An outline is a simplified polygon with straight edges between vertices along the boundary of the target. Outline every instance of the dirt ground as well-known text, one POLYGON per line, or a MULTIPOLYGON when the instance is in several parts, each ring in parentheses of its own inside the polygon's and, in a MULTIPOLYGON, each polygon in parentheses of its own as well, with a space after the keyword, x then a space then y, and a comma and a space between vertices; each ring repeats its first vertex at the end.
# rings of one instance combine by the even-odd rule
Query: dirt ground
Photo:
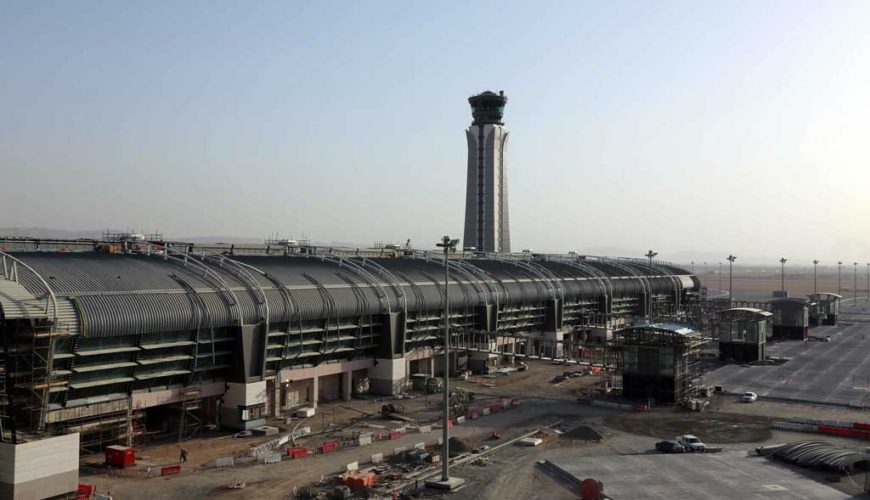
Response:
MULTIPOLYGON (((779 291, 783 287, 779 275, 763 276, 739 276, 735 275, 733 279, 733 289, 735 298, 742 300, 766 300, 772 298, 773 291, 779 291)), ((814 284, 812 276, 793 276, 786 274, 785 287, 792 296, 805 296, 814 292, 814 284)), ((837 293, 840 287, 836 276, 819 276, 815 286, 819 292, 830 292, 837 293)), ((719 290, 720 282, 718 275, 699 275, 702 285, 708 287, 711 298, 719 290)), ((847 276, 844 270, 842 282, 842 289, 853 289, 853 281, 851 273, 847 276)), ((866 289, 866 274, 858 276, 858 289, 866 289)), ((729 287, 728 275, 726 271, 721 281, 722 290, 727 291, 729 287)), ((850 298, 853 296, 851 292, 843 293, 844 297, 850 298)), ((866 297, 866 292, 861 292, 860 297, 866 297)))
MULTIPOLYGON (((258 498, 271 499, 288 498, 294 489, 340 471, 348 462, 367 459, 372 453, 383 452, 388 453, 396 446, 412 446, 422 438, 417 433, 400 440, 376 443, 372 446, 310 457, 298 462, 288 460, 276 465, 238 465, 231 469, 215 469, 214 460, 219 457, 244 455, 247 450, 272 438, 250 438, 238 439, 229 434, 211 433, 182 443, 189 455, 189 462, 183 466, 181 476, 165 478, 143 478, 149 465, 155 474, 160 466, 178 463, 180 449, 177 442, 153 443, 137 448, 137 470, 124 473, 107 474, 100 455, 85 456, 82 482, 96 485, 99 491, 111 491, 118 499, 199 498, 203 495, 232 498, 250 498, 253 493, 258 498), (244 480, 249 484, 245 490, 227 490, 225 486, 236 480, 244 480)), ((569 405, 569 412, 584 412, 591 415, 601 414, 602 410, 576 405, 573 395, 577 389, 596 385, 599 377, 570 378, 558 384, 548 382, 565 371, 574 371, 575 367, 539 362, 535 362, 532 370, 493 377, 474 377, 468 381, 452 380, 450 385, 476 392, 476 404, 485 405, 491 398, 534 396, 528 404, 455 427, 451 434, 461 437, 473 447, 485 443, 494 431, 503 432, 506 437, 538 428, 545 418, 556 419, 560 405, 569 405)), ((390 403, 396 405, 401 412, 423 423, 436 421, 441 415, 441 395, 418 395, 413 399, 375 398, 327 403, 318 406, 318 414, 304 423, 315 433, 326 432, 301 441, 301 445, 311 446, 323 440, 350 436, 354 431, 376 431, 402 424, 379 416, 381 404, 390 403)), ((266 423, 287 431, 297 424, 295 419, 290 425, 273 418, 266 423)))
POLYGON ((694 413, 688 413, 682 410, 667 409, 646 414, 638 413, 625 413, 612 416, 605 421, 606 426, 632 434, 653 437, 659 440, 672 439, 681 434, 693 434, 706 443, 715 444, 753 443, 769 440, 772 434, 771 424, 775 419, 771 417, 711 411, 694 413))
MULTIPOLYGON (((577 368, 545 362, 531 362, 529 371, 494 377, 480 377, 450 383, 476 392, 478 404, 495 397, 521 397, 521 406, 456 426, 450 432, 471 447, 487 444, 493 446, 550 424, 559 423, 555 430, 546 432, 544 445, 533 448, 506 445, 484 459, 454 468, 454 473, 467 480, 466 486, 448 498, 475 500, 525 498, 577 498, 572 487, 540 470, 535 461, 564 454, 590 456, 652 453, 654 442, 690 432, 710 444, 732 450, 750 450, 760 445, 816 438, 805 434, 771 430, 768 423, 784 416, 870 421, 868 414, 845 408, 763 401, 743 405, 736 397, 718 396, 706 412, 694 413, 667 407, 647 413, 631 413, 577 404, 577 389, 597 386, 599 377, 569 378, 560 383, 551 383, 554 377, 577 368), (604 436, 599 442, 569 437, 591 435, 580 426, 604 436), (496 430, 504 436, 495 442, 489 438, 496 430)), ((213 466, 215 457, 241 453, 266 438, 239 439, 215 434, 185 442, 190 458, 180 476, 147 479, 106 474, 105 470, 86 468, 81 481, 97 485, 99 492, 110 490, 116 499, 232 498, 289 499, 295 490, 338 472, 355 459, 364 463, 372 453, 388 453, 396 446, 412 447, 422 436, 414 433, 395 441, 381 441, 368 446, 271 465, 242 463, 233 468, 218 469, 213 466), (225 486, 238 479, 248 482, 245 490, 229 490, 225 486)), ((440 398, 421 396, 414 399, 378 399, 320 404, 319 414, 308 422, 317 430, 326 429, 328 433, 306 440, 307 445, 357 430, 391 426, 391 422, 376 415, 382 403, 389 402, 398 405, 409 415, 425 422, 435 420, 440 413, 440 398)), ((178 443, 148 445, 139 451, 144 460, 156 464, 174 463, 178 458, 178 443)), ((825 440, 862 448, 868 443, 826 436, 825 440)), ((296 423, 270 422, 287 429, 296 423)))

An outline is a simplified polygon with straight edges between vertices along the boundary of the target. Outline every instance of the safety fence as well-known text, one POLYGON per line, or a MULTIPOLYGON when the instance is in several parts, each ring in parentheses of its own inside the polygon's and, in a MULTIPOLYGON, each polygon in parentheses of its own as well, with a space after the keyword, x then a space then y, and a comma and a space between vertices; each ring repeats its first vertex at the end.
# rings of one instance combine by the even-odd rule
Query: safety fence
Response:
POLYGON ((832 420, 793 419, 790 421, 776 421, 771 424, 773 428, 782 430, 826 434, 847 437, 870 439, 870 424, 859 422, 832 420))
MULTIPOLYGON (((367 446, 381 441, 398 440, 410 434, 426 435, 433 432, 438 421, 426 425, 396 427, 370 432, 360 432, 348 437, 321 440, 307 446, 289 446, 281 448, 287 441, 282 439, 268 442, 250 449, 245 455, 255 457, 257 462, 267 464, 277 463, 283 460, 297 460, 311 456, 332 453, 339 450, 367 446)), ((486 417, 521 405, 521 399, 517 397, 493 399, 485 405, 476 405, 468 408, 465 414, 451 418, 448 422, 448 427, 464 424, 468 421, 486 417)), ((368 463, 377 464, 389 457, 401 455, 417 450, 423 450, 442 445, 443 441, 440 437, 436 439, 427 439, 421 435, 421 441, 414 443, 413 447, 399 446, 393 448, 391 452, 372 454, 368 463)), ((230 467, 236 464, 238 456, 217 457, 214 467, 230 467)), ((353 462, 348 465, 348 471, 359 467, 359 462, 353 462)))

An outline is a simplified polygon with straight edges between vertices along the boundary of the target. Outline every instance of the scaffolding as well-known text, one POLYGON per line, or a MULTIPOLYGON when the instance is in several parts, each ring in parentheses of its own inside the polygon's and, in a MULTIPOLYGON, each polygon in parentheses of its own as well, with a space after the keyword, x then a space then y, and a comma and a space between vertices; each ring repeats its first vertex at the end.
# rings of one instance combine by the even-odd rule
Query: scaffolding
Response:
POLYGON ((26 421, 29 432, 41 435, 45 430, 48 409, 53 392, 65 391, 69 375, 67 371, 53 369, 53 356, 56 338, 69 337, 69 329, 58 322, 58 301, 52 289, 41 275, 25 263, 0 250, 0 282, 3 294, 3 316, 2 377, 3 381, 0 396, 3 408, 0 412, 0 438, 4 438, 5 429, 9 428, 11 441, 17 443, 16 420, 26 421), (43 293, 39 296, 32 295, 21 283, 22 278, 36 283, 43 293))
POLYGON ((202 406, 201 391, 199 386, 189 386, 183 388, 181 394, 181 401, 179 405, 178 440, 180 442, 187 440, 195 436, 202 428, 202 406))
POLYGON ((642 325, 615 331, 612 340, 608 342, 608 347, 617 354, 618 369, 622 374, 623 395, 629 399, 654 400, 659 403, 676 403, 694 394, 699 387, 702 376, 700 357, 702 348, 708 343, 708 339, 695 330, 679 325, 642 325))
POLYGON ((128 447, 137 447, 143 445, 146 436, 145 417, 145 413, 140 401, 134 406, 128 403, 128 423, 126 436, 128 447))
POLYGON ((8 348, 7 335, 0 339, 2 352, 0 352, 0 442, 11 441, 15 441, 16 429, 14 418, 14 407, 12 397, 9 390, 11 383, 10 373, 7 369, 8 363, 7 357, 8 353, 8 348))

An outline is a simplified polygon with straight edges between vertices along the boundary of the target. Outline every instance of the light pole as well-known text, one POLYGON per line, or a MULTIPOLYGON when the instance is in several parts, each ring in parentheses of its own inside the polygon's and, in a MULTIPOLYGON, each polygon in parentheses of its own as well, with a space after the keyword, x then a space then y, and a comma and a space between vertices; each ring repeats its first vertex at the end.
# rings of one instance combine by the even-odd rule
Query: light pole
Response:
POLYGON ((449 254, 454 251, 459 241, 458 239, 453 239, 445 235, 437 246, 443 248, 444 256, 444 270, 445 274, 444 291, 445 302, 444 311, 444 363, 443 394, 444 412, 442 426, 443 424, 442 465, 442 477, 441 481, 450 489, 449 464, 449 430, 448 430, 450 418, 449 383, 449 367, 450 359, 449 355, 450 343, 450 339, 449 328, 450 324, 449 289, 449 254))
POLYGON ((695 272, 694 265, 694 261, 691 261, 691 272, 694 276, 695 272))
POLYGON ((841 276, 842 265, 842 261, 838 261, 838 295, 842 296, 841 276))
POLYGON ((737 257, 729 254, 727 258, 729 262, 729 305, 733 300, 733 263, 737 257))
POLYGON ((778 261, 781 263, 781 288, 782 292, 785 292, 784 281, 784 264, 789 260, 783 257, 778 261))
POLYGON ((647 280, 649 284, 649 289, 648 304, 647 315, 648 323, 652 316, 652 306, 653 302, 652 295, 652 276, 653 272, 652 261, 654 257, 658 255, 657 252, 654 252, 650 249, 645 256, 649 259, 649 272, 650 278, 647 280))
POLYGON ((819 260, 815 259, 812 261, 814 265, 814 295, 818 294, 817 293, 817 266, 819 262, 819 260))
POLYGON ((723 263, 719 262, 719 269, 718 273, 719 277, 719 285, 718 287, 721 294, 722 288, 722 264, 723 263))
POLYGON ((868 292, 867 299, 869 303, 870 301, 870 262, 868 262, 867 265, 867 294, 868 292))
POLYGON ((857 262, 853 262, 854 279, 853 290, 853 297, 855 302, 857 303, 857 267, 858 263, 857 262))

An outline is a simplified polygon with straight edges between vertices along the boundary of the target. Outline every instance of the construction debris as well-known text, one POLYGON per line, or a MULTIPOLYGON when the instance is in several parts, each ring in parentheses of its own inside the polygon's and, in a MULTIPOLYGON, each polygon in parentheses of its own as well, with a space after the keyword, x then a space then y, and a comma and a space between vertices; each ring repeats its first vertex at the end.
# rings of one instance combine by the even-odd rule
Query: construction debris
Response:
POLYGON ((468 452, 470 449, 468 445, 462 440, 456 437, 451 437, 448 442, 451 455, 455 454, 464 453, 468 452))
POLYGON ((579 426, 561 435, 564 437, 573 440, 594 441, 599 441, 604 438, 600 433, 588 426, 579 426))
POLYGON ((690 411, 694 411, 701 412, 710 404, 709 400, 696 398, 686 397, 681 402, 682 406, 690 411))
POLYGON ((532 437, 520 439, 517 443, 520 445, 533 447, 541 445, 543 443, 543 439, 532 437))
POLYGON ((357 491, 375 485, 377 481, 377 475, 374 471, 370 470, 365 472, 355 471, 351 471, 341 475, 336 480, 336 484, 347 486, 352 490, 357 491))
POLYGON ((243 489, 245 488, 247 484, 245 481, 235 480, 226 487, 229 489, 243 489))
POLYGON ((450 397, 451 415, 452 417, 463 416, 467 413, 470 405, 475 399, 475 393, 458 387, 455 391, 451 392, 450 397))

